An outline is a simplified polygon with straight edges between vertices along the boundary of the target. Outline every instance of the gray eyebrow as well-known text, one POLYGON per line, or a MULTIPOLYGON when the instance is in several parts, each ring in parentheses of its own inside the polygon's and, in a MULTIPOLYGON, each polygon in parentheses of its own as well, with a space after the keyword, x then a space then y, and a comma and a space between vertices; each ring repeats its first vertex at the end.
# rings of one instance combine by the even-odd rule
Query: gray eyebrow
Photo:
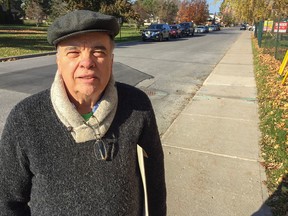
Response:
MULTIPOLYGON (((107 48, 106 47, 101 45, 98 45, 91 48, 94 49, 107 50, 107 48)), ((78 46, 67 46, 69 47, 65 47, 64 50, 67 51, 68 50, 69 51, 70 50, 77 49, 80 47, 78 46)))
POLYGON ((106 50, 108 49, 104 46, 100 45, 98 46, 94 46, 93 49, 100 50, 108 51, 106 50))
POLYGON ((64 50, 64 51, 75 50, 73 49, 78 49, 78 47, 76 46, 67 46, 69 47, 65 47, 64 50))

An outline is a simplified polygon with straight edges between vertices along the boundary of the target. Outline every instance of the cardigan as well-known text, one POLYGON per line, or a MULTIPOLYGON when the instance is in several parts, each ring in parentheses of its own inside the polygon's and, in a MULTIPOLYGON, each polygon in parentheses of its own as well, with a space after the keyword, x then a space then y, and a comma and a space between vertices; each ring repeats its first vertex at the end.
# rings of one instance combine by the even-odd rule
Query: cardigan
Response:
POLYGON ((0 143, 0 215, 31 215, 40 216, 45 215, 49 216, 58 215, 97 215, 101 216, 124 215, 133 216, 142 215, 143 209, 143 188, 137 158, 137 143, 143 148, 149 157, 144 159, 145 164, 149 214, 157 216, 166 215, 166 190, 164 172, 164 157, 154 112, 150 101, 146 94, 134 87, 121 83, 116 83, 118 101, 116 112, 106 133, 101 137, 107 153, 106 160, 99 160, 99 143, 92 139, 77 143, 71 129, 62 123, 53 106, 49 89, 28 97, 16 105, 9 114, 5 124, 0 143))

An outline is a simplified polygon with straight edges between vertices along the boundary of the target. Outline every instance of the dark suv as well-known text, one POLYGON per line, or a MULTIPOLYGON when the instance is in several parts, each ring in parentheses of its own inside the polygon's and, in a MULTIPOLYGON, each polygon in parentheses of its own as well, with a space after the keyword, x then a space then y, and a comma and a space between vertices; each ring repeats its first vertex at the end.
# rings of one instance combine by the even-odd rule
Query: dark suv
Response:
POLYGON ((148 28, 143 30, 142 33, 142 40, 144 41, 152 39, 152 40, 156 40, 161 41, 164 39, 169 40, 170 38, 170 33, 171 29, 170 29, 169 25, 165 24, 151 24, 148 28))
POLYGON ((188 36, 194 36, 195 29, 194 24, 193 22, 182 22, 184 23, 180 23, 180 26, 183 28, 182 33, 183 35, 188 36))

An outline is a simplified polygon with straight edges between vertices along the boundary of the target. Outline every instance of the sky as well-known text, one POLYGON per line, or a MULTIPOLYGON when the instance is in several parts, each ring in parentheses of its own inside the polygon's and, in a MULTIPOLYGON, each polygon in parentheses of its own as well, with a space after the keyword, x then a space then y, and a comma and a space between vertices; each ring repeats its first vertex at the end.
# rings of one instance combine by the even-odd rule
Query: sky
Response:
POLYGON ((215 0, 211 0, 207 0, 207 2, 209 6, 209 13, 213 13, 217 12, 215 13, 219 12, 219 8, 222 2, 222 0, 216 0, 218 2, 216 3, 215 4, 215 0))

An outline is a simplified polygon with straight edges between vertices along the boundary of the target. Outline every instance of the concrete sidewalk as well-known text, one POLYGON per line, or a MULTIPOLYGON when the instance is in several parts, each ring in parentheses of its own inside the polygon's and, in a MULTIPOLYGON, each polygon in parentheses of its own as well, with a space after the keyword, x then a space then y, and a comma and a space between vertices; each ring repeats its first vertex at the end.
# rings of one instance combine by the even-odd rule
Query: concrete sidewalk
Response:
POLYGON ((256 99, 257 93, 253 70, 253 60, 251 44, 251 32, 244 31, 215 68, 193 99, 180 114, 167 131, 162 138, 165 155, 166 177, 168 197, 167 203, 168 207, 168 216, 194 216, 240 216, 257 215, 271 215, 262 205, 269 196, 263 182, 266 178, 264 170, 259 163, 259 141, 260 137, 257 100, 256 99))

